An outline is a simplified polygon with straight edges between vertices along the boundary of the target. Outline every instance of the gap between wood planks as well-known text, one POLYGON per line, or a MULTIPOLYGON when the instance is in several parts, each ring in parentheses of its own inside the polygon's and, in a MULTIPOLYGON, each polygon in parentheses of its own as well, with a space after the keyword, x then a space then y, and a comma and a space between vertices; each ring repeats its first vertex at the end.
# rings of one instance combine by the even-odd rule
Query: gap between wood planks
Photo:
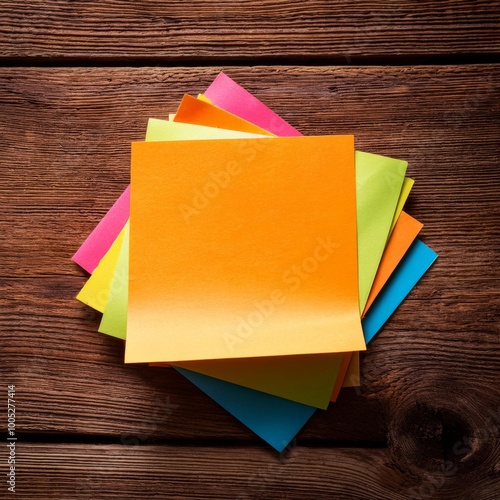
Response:
POLYGON ((438 55, 423 55, 419 54, 398 56, 399 55, 373 56, 365 57, 336 54, 326 57, 311 58, 303 56, 281 56, 261 58, 225 58, 221 59, 205 58, 197 58, 125 57, 115 58, 97 57, 93 58, 71 57, 0 57, 0 62, 3 67, 53 67, 57 68, 90 67, 132 67, 136 68, 153 66, 158 67, 205 67, 278 66, 359 66, 395 66, 432 65, 440 66, 455 65, 500 64, 500 53, 498 54, 460 54, 438 55))

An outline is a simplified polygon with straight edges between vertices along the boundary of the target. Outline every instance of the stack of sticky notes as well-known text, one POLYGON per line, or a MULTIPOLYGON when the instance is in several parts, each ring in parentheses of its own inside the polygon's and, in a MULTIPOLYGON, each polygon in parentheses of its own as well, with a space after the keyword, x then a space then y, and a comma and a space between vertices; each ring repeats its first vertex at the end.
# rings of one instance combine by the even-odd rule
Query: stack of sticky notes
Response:
POLYGON ((414 182, 406 177, 407 161, 356 151, 353 135, 304 136, 222 72, 202 96, 183 98, 178 110, 166 120, 149 119, 145 141, 131 144, 131 183, 72 258, 92 275, 76 298, 103 313, 99 331, 125 340, 125 363, 143 363, 174 368, 277 450, 283 450, 317 409, 326 409, 343 387, 360 385, 359 355, 438 256, 416 237, 423 225, 402 210, 414 182))

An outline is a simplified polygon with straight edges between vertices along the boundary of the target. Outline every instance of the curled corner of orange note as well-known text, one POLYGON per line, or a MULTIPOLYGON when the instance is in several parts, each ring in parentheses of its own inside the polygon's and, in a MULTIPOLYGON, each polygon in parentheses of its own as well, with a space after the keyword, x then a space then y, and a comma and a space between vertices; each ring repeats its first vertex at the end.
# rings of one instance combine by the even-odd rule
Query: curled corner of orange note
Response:
POLYGON ((174 122, 194 123, 201 125, 256 134, 270 136, 275 136, 272 133, 248 121, 222 109, 204 100, 194 98, 194 97, 185 94, 173 119, 174 122))

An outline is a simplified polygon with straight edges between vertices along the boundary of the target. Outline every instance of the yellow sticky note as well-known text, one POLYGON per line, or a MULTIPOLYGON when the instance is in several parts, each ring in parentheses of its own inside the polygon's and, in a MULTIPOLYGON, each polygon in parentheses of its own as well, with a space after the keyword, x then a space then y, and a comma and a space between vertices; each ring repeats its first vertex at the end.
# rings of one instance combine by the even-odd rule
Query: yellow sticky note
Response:
POLYGON ((391 226, 390 230, 391 234, 403 210, 405 204, 414 185, 414 180, 405 176, 403 183, 400 194, 397 204, 396 209, 391 226))
POLYGON ((123 228, 114 242, 108 251, 102 259, 95 270, 79 293, 76 298, 85 304, 100 312, 104 312, 112 284, 114 272, 117 263, 125 232, 125 228, 123 228))
POLYGON ((359 314, 357 280, 355 173, 353 136, 325 136, 266 139, 195 141, 160 143, 134 143, 132 147, 129 303, 125 362, 164 362, 345 352, 365 349, 359 314))

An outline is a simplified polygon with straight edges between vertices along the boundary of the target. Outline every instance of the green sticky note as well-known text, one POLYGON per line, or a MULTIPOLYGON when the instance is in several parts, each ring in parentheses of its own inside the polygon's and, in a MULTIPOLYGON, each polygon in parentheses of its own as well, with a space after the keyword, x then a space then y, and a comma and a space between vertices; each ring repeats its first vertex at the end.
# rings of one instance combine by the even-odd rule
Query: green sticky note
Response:
POLYGON ((129 222, 127 222, 124 231, 124 235, 118 257, 107 301, 99 328, 99 332, 104 333, 122 339, 126 339, 126 328, 127 318, 126 314, 128 299, 128 272, 129 250, 129 222))
POLYGON ((395 226, 402 211, 412 189, 414 184, 414 180, 405 176, 403 183, 401 191, 396 208, 396 210, 391 224, 390 233, 391 234, 395 226))
POLYGON ((358 257, 359 298, 360 311, 363 311, 385 247, 396 211, 402 188, 408 162, 378 155, 356 151, 355 157, 356 165, 358 257))
POLYGON ((146 135, 146 142, 185 140, 192 140, 201 139, 205 140, 214 139, 223 139, 260 138, 270 138, 271 136, 262 135, 250 133, 197 125, 167 121, 158 119, 150 118, 148 124, 146 135))

